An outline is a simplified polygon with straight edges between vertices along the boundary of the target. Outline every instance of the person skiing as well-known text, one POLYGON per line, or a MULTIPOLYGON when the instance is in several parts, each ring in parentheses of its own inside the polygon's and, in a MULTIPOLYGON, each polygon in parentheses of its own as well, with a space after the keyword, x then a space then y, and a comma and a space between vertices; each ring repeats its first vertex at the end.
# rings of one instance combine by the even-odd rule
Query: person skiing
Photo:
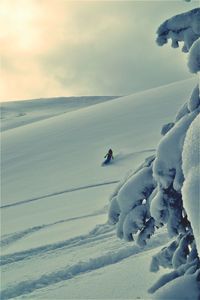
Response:
POLYGON ((108 164, 111 160, 112 159, 114 159, 113 154, 113 153, 112 149, 109 149, 108 153, 103 157, 107 159, 104 161, 104 164, 108 164))

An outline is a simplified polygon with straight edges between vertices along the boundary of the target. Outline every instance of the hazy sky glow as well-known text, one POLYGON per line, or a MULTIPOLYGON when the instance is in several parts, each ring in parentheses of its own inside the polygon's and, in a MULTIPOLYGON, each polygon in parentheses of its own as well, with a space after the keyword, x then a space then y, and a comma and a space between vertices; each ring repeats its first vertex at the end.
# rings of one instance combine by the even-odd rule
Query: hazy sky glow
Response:
POLYGON ((76 1, 54 0, 0 0, 0 24, 2 29, 0 34, 1 44, 1 101, 59 96, 88 95, 122 95, 183 79, 190 76, 185 63, 186 55, 181 53, 179 49, 173 50, 168 46, 161 48, 155 44, 155 33, 157 28, 165 19, 198 6, 198 0, 188 4, 181 0, 173 1, 140 1, 76 1))

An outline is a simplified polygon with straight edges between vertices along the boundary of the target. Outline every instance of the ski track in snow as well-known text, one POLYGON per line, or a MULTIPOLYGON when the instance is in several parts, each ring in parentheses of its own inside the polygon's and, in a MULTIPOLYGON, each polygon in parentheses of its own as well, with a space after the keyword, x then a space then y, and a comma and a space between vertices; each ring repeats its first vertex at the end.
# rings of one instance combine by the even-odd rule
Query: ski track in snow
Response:
MULTIPOLYGON (((164 244, 168 241, 167 233, 163 233, 158 235, 152 240, 150 240, 148 245, 144 248, 140 248, 136 245, 128 246, 127 245, 119 250, 111 251, 105 254, 85 261, 81 261, 71 266, 67 265, 61 269, 57 271, 47 274, 42 275, 41 277, 29 280, 24 281, 17 284, 10 285, 10 286, 2 291, 1 295, 1 299, 8 299, 20 296, 31 293, 38 289, 39 289, 58 283, 62 281, 69 280, 79 275, 83 275, 86 273, 97 270, 104 267, 117 263, 133 255, 136 255, 142 252, 145 252, 152 249, 160 246, 164 244)), ((98 239, 98 231, 100 228, 100 236, 102 233, 102 228, 105 227, 103 231, 112 230, 107 228, 111 227, 104 224, 94 230, 89 234, 93 233, 94 239, 98 239)), ((67 241, 71 243, 75 240, 73 246, 76 247, 75 242, 77 242, 80 246, 81 240, 79 236, 79 242, 77 238, 69 240, 67 241)), ((82 237, 84 243, 84 239, 88 239, 87 235, 82 237)), ((100 242, 102 243, 101 239, 105 238, 104 234, 103 237, 99 238, 100 242)), ((27 255, 31 255, 34 253, 30 253, 27 255)))
MULTIPOLYGON (((83 186, 67 189, 65 190, 52 193, 37 197, 20 201, 4 205, 0 206, 1 209, 7 208, 20 205, 27 204, 27 203, 36 201, 51 197, 63 194, 77 191, 86 189, 95 188, 101 186, 115 184, 120 182, 120 180, 113 180, 115 181, 111 181, 99 183, 83 186)), ((147 150, 142 150, 126 154, 122 154, 120 153, 116 155, 116 160, 119 160, 126 159, 132 156, 139 154, 151 152, 155 152, 156 149, 145 149, 147 150)))
POLYGON ((30 249, 23 251, 10 254, 2 256, 1 258, 0 265, 4 265, 32 258, 34 256, 41 255, 41 254, 65 248, 66 249, 74 247, 82 246, 83 244, 87 244, 92 242, 97 241, 104 239, 108 237, 114 236, 114 227, 107 224, 100 224, 102 225, 98 225, 91 231, 88 234, 75 237, 67 240, 46 245, 30 249))
POLYGON ((145 149, 147 150, 142 150, 129 153, 125 154, 124 155, 122 151, 122 153, 117 153, 119 154, 115 155, 115 159, 119 160, 123 160, 129 158, 138 154, 141 154, 150 152, 154 152, 157 150, 155 149, 145 149))
MULTIPOLYGON (((39 226, 35 226, 22 231, 17 232, 3 236, 0 242, 0 246, 3 247, 9 246, 11 244, 25 237, 26 236, 36 232, 37 231, 59 224, 78 220, 92 217, 105 214, 105 211, 103 210, 86 215, 83 215, 81 216, 64 219, 52 223, 46 224, 44 224, 39 226)), ((0 264, 1 266, 1 261, 0 264)))
MULTIPOLYGON (((167 241, 166 233, 164 233, 162 239, 159 238, 149 242, 149 245, 144 248, 140 248, 136 245, 128 246, 123 246, 122 248, 110 251, 104 254, 85 261, 80 261, 70 266, 66 265, 64 268, 48 274, 43 274, 42 276, 17 283, 13 283, 3 290, 1 294, 1 299, 8 299, 28 294, 36 290, 62 281, 71 279, 76 276, 90 272, 121 261, 126 258, 162 245, 163 243, 167 241)), ((111 238, 115 237, 114 227, 107 224, 102 224, 97 226, 91 231, 85 235, 78 236, 67 240, 46 245, 26 250, 5 255, 1 257, 0 265, 4 265, 13 264, 21 261, 30 260, 34 257, 49 254, 56 251, 64 251, 71 249, 88 245, 95 242, 102 243, 111 238)), ((22 231, 7 235, 5 235, 1 242, 1 246, 4 247, 9 245, 35 232, 61 223, 68 222, 91 217, 103 214, 105 214, 105 209, 86 215, 64 219, 51 223, 32 227, 22 231)), ((76 191, 86 189, 112 184, 119 183, 119 179, 114 181, 105 182, 72 188, 41 196, 1 206, 2 209, 24 204, 42 199, 76 191)), ((155 151, 155 149, 147 149, 149 150, 138 151, 126 154, 120 153, 116 155, 116 161, 128 158, 137 154, 155 151)))
POLYGON ((29 203, 30 202, 41 200, 45 198, 47 198, 59 195, 66 193, 74 192, 77 191, 86 189, 95 188, 101 186, 108 185, 112 184, 119 183, 119 180, 114 180, 116 181, 112 181, 100 183, 85 186, 75 187, 77 188, 72 188, 65 190, 56 192, 49 194, 44 195, 39 197, 31 198, 33 199, 28 199, 17 202, 11 203, 6 205, 0 206, 1 209, 7 208, 20 205, 29 203))

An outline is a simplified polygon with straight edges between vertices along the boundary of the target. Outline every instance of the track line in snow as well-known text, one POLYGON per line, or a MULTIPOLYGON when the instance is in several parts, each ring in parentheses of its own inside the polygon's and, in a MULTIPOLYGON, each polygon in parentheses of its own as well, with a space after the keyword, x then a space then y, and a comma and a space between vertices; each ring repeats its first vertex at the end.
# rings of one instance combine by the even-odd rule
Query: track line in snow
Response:
POLYGON ((153 148, 154 149, 149 149, 141 150, 133 152, 126 153, 120 152, 115 155, 115 159, 118 161, 124 160, 133 156, 138 155, 136 154, 141 154, 150 152, 154 152, 157 150, 153 148))
POLYGON ((155 152, 157 150, 153 148, 152 149, 148 149, 132 152, 124 155, 126 158, 132 156, 137 155, 135 154, 139 154, 151 152, 155 152))
POLYGON ((58 224, 65 223, 69 222, 83 219, 101 215, 105 214, 105 211, 101 210, 90 214, 64 219, 51 223, 32 227, 22 231, 16 232, 12 234, 9 234, 2 238, 0 242, 0 246, 3 247, 8 246, 13 243, 25 237, 26 236, 36 232, 40 230, 48 228, 58 224))
MULTIPOLYGON (((77 191, 86 189, 95 188, 101 186, 115 184, 120 182, 120 180, 113 180, 115 181, 111 181, 93 184, 84 186, 76 187, 57 192, 51 193, 37 197, 31 198, 32 199, 27 199, 20 201, 4 205, 0 206, 1 209, 7 208, 20 205, 26 204, 30 202, 36 201, 51 197, 63 194, 77 191)), ((117 158, 119 159, 126 158, 138 154, 151 152, 155 152, 157 150, 155 149, 144 149, 146 150, 141 150, 126 154, 122 154, 122 158, 117 158)), ((118 155, 120 157, 120 154, 116 154, 116 159, 118 155)))
POLYGON ((145 252, 152 249, 160 246, 164 244, 168 241, 167 237, 167 233, 159 235, 155 240, 149 241, 149 245, 144 248, 139 248, 137 245, 125 247, 119 250, 115 251, 111 251, 101 256, 87 260, 88 261, 81 261, 71 266, 67 265, 63 268, 55 272, 45 274, 38 278, 21 282, 17 284, 12 285, 2 291, 1 295, 1 299, 8 299, 20 296, 34 292, 35 290, 43 288, 63 281, 71 279, 79 275, 94 271, 99 269, 119 262, 133 255, 136 255, 142 252, 145 252))
POLYGON ((46 254, 47 252, 56 251, 60 250, 64 248, 67 249, 80 246, 98 241, 110 237, 114 236, 114 227, 110 225, 106 224, 100 224, 102 225, 98 225, 91 231, 88 234, 79 236, 63 241, 46 245, 14 253, 1 256, 0 265, 5 265, 32 258, 33 257, 39 255, 46 254))
POLYGON ((29 203, 30 202, 41 200, 45 198, 47 198, 63 194, 77 191, 86 189, 95 188, 100 186, 109 185, 121 182, 118 180, 114 180, 116 181, 112 181, 100 183, 83 186, 78 187, 74 188, 67 189, 65 190, 52 193, 48 194, 42 196, 29 199, 24 200, 17 202, 12 203, 5 205, 0 206, 1 209, 7 208, 20 205, 29 203))

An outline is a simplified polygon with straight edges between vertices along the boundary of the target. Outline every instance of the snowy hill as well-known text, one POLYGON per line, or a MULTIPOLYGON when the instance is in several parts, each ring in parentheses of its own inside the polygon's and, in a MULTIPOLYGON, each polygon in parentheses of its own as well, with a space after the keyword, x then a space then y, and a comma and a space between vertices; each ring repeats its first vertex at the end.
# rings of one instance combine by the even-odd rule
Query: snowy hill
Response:
MULTIPOLYGON (((154 153, 160 134, 158 128, 172 120, 179 106, 187 100, 194 85, 194 78, 132 95, 100 103, 63 114, 52 107, 48 112, 50 119, 36 110, 35 115, 38 119, 21 126, 14 127, 13 119, 7 121, 6 129, 2 134, 2 240, 1 244, 2 260, 2 298, 33 299, 60 299, 67 298, 86 299, 149 298, 146 291, 157 275, 149 273, 149 257, 168 241, 165 230, 160 231, 143 250, 132 244, 127 244, 117 239, 113 227, 106 224, 108 199, 116 185, 129 172, 137 168, 143 158, 154 153), (106 152, 111 147, 114 151, 114 163, 107 167, 101 167, 101 163, 106 152)), ((21 108, 27 103, 23 101, 21 108)))
POLYGON ((86 97, 62 97, 42 99, 36 99, 23 101, 5 102, 1 103, 1 131, 7 130, 28 124, 34 122, 72 111, 85 107, 106 101, 111 100, 117 97, 105 96, 98 96, 94 97, 90 96, 86 97))

